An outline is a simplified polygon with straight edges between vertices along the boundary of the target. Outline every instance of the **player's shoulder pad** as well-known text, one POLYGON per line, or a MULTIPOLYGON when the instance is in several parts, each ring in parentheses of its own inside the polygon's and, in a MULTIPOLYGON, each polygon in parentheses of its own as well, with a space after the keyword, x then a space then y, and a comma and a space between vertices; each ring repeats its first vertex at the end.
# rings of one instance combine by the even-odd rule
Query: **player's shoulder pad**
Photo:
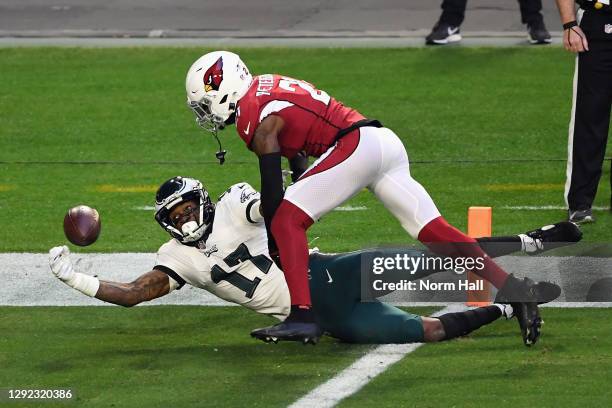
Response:
POLYGON ((242 183, 238 183, 231 186, 219 197, 218 202, 227 202, 244 204, 255 198, 258 198, 259 194, 249 183, 243 182, 242 183))
POLYGON ((253 222, 248 215, 250 209, 253 204, 260 199, 260 193, 254 189, 251 185, 245 182, 232 185, 219 199, 217 204, 218 208, 223 207, 229 208, 235 216, 245 221, 253 222))
POLYGON ((177 289, 181 289, 185 285, 186 281, 178 272, 181 272, 187 265, 185 260, 184 245, 179 242, 175 239, 172 239, 161 245, 157 253, 155 266, 154 268, 166 274, 175 281, 178 285, 177 289))

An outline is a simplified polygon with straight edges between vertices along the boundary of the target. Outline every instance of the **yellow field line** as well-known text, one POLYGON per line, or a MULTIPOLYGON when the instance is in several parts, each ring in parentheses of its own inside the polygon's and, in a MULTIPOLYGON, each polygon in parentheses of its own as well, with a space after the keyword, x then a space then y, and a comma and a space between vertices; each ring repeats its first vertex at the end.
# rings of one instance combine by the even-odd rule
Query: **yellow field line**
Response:
POLYGON ((158 190, 158 185, 122 185, 106 184, 95 186, 95 191, 105 193, 154 193, 158 190))
POLYGON ((0 192, 4 192, 14 190, 15 188, 15 186, 14 185, 4 184, 0 184, 0 192))

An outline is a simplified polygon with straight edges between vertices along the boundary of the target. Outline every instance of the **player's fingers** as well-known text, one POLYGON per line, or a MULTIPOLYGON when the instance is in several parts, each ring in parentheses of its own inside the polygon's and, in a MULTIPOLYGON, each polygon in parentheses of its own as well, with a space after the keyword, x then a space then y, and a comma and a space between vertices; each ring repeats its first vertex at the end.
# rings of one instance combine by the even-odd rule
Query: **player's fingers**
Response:
POLYGON ((63 246, 58 246, 51 248, 49 251, 49 258, 50 260, 54 260, 61 254, 63 250, 63 246))

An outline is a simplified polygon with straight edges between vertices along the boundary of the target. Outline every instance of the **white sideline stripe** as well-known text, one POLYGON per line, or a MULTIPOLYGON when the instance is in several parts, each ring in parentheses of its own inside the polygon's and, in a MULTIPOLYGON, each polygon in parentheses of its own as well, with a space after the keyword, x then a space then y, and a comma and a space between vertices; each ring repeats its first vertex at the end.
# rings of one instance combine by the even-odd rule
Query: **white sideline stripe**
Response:
MULTIPOLYGON (((48 264, 48 255, 37 253, 0 253, 0 306, 115 306, 82 294, 65 285, 51 274, 48 264)), ((105 254, 95 253, 86 254, 72 253, 71 257, 78 272, 96 276, 103 280, 122 282, 129 282, 152 269, 155 265, 156 253, 109 253, 105 254)), ((206 291, 186 284, 182 289, 174 291, 166 296, 143 304, 144 305, 194 305, 217 306, 238 306, 218 298, 206 291)))
MULTIPOLYGON (((501 206, 500 209, 511 210, 526 210, 530 211, 541 210, 567 210, 566 206, 544 205, 546 206, 501 206)), ((604 206, 596 206, 592 207, 593 210, 604 211, 610 210, 610 207, 604 206)))
MULTIPOLYGON (((49 269, 46 253, 0 253, 0 306, 115 306, 84 295, 68 287, 53 276, 49 269)), ((73 253, 72 258, 77 271, 105 280, 121 282, 129 282, 151 269, 155 265, 156 253, 93 253, 87 254, 73 253)), ((206 291, 186 284, 182 289, 173 292, 159 299, 144 303, 139 306, 161 305, 238 306, 218 298, 206 291)), ((598 302, 567 302, 564 297, 546 307, 566 307, 570 308, 591 307, 612 307, 612 303, 598 302)), ((416 307, 421 306, 434 306, 445 307, 452 303, 440 302, 423 302, 389 298, 385 302, 398 306, 416 307)), ((610 264, 594 258, 595 265, 602 270, 608 270, 610 264)), ((519 263, 525 261, 525 257, 506 257, 506 262, 519 263)), ((546 262, 550 263, 552 258, 547 258, 546 262)))
MULTIPOLYGON (((332 378, 314 389, 289 406, 289 408, 324 408, 333 407, 345 398, 357 392, 374 378, 385 371, 389 367, 399 361, 407 355, 421 347, 425 343, 413 343, 409 344, 390 344, 378 346, 332 378)), ((435 317, 445 313, 465 310, 467 308, 462 304, 452 304, 431 315, 435 317)))

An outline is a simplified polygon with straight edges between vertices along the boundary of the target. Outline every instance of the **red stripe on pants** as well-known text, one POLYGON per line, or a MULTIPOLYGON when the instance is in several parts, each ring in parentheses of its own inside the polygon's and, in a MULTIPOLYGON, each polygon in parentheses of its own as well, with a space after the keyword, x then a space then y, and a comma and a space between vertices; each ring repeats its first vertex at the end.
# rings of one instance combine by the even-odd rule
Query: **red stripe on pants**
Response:
POLYGON ((347 159, 356 149, 360 140, 360 135, 359 128, 349 133, 340 139, 335 146, 330 154, 326 157, 314 167, 305 173, 300 178, 300 180, 318 173, 320 173, 334 167, 347 159))

